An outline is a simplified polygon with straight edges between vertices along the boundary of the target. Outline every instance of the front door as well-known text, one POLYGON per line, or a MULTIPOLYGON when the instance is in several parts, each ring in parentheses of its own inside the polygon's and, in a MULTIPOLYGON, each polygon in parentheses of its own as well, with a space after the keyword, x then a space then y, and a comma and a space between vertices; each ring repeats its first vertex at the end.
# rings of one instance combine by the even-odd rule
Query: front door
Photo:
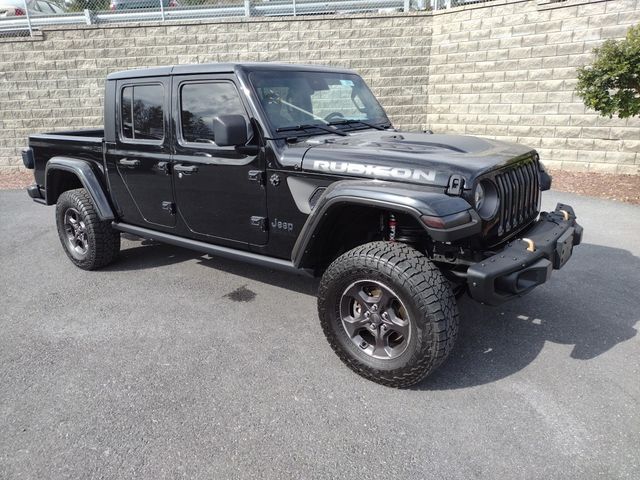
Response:
POLYGON ((173 172, 177 210, 188 229, 201 238, 214 242, 218 240, 242 244, 262 245, 267 242, 266 219, 266 192, 262 181, 265 167, 261 155, 241 153, 234 147, 223 147, 216 145, 213 130, 213 119, 220 115, 237 114, 245 116, 249 125, 249 115, 232 77, 224 75, 204 75, 196 77, 174 77, 172 90, 177 121, 176 130, 176 149, 173 158, 173 172))
POLYGON ((170 103, 170 80, 166 78, 146 78, 119 81, 116 90, 116 145, 108 145, 107 152, 110 185, 114 192, 120 216, 123 222, 152 227, 174 227, 176 222, 170 165, 171 157, 170 153, 171 138, 169 125, 170 103))

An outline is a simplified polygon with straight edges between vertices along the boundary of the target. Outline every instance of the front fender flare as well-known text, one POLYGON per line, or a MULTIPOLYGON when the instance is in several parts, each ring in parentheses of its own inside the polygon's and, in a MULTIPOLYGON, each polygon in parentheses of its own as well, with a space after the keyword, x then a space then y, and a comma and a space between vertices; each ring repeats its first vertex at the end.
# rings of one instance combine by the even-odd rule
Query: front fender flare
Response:
POLYGON ((307 219, 294 246, 292 253, 292 261, 297 268, 302 264, 317 234, 333 209, 346 205, 359 205, 408 214, 413 217, 422 225, 430 236, 437 240, 441 238, 436 238, 440 232, 436 232, 423 223, 421 219, 424 215, 432 217, 445 217, 468 211, 470 220, 469 224, 455 229, 457 239, 463 231, 465 235, 477 234, 482 226, 476 211, 462 198, 449 196, 442 192, 426 190, 425 186, 373 180, 345 180, 332 183, 324 193, 307 219))
POLYGON ((45 187, 47 202, 48 206, 53 204, 50 186, 50 180, 54 171, 59 170, 70 172, 77 176, 83 186, 89 193, 94 203, 98 217, 102 220, 115 220, 114 214, 102 183, 98 175, 89 161, 70 157, 58 156, 50 159, 47 163, 45 170, 45 187))

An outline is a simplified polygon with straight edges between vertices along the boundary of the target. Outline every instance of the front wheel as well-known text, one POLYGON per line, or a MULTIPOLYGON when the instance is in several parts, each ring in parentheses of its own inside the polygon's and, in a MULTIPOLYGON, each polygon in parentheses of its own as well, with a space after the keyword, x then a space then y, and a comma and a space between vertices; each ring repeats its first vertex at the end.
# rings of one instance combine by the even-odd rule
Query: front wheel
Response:
POLYGON ((98 217, 92 200, 86 189, 76 189, 63 192, 58 199, 56 206, 56 221, 59 238, 67 255, 74 264, 80 268, 87 270, 93 270, 108 265, 116 258, 120 248, 120 233, 113 230, 109 221, 101 221, 98 217))
POLYGON ((387 242, 372 242, 358 247, 342 255, 331 264, 322 277, 318 298, 319 316, 324 333, 335 352, 346 365, 360 375, 381 384, 396 387, 408 387, 422 380, 443 362, 453 347, 458 329, 458 310, 449 283, 427 257, 407 245, 387 242))

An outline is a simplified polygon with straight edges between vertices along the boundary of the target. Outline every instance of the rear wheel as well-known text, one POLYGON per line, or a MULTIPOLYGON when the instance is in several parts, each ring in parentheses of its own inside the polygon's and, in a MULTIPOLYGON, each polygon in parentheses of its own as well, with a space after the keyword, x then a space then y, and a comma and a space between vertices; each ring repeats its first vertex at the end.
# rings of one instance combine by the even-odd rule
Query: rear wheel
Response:
POLYGON ((331 346, 344 363, 357 373, 375 382, 394 387, 408 387, 423 379, 442 363, 452 349, 458 330, 458 310, 449 282, 425 256, 407 245, 387 242, 372 242, 358 247, 344 254, 333 262, 323 276, 319 289, 318 304, 321 326, 331 346))
POLYGON ((116 258, 120 248, 120 233, 113 230, 109 221, 101 221, 98 217, 92 200, 86 189, 76 189, 63 192, 58 199, 56 206, 56 221, 59 238, 67 255, 76 266, 86 270, 92 270, 108 265, 116 258))

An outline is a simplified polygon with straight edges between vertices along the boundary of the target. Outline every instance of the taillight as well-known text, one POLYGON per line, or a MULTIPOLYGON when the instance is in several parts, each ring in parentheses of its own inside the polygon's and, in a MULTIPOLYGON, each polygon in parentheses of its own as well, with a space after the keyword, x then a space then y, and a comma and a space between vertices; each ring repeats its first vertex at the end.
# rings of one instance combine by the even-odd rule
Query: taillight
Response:
POLYGON ((23 9, 19 8, 15 8, 14 11, 14 15, 17 16, 22 16, 26 15, 26 13, 23 9))

